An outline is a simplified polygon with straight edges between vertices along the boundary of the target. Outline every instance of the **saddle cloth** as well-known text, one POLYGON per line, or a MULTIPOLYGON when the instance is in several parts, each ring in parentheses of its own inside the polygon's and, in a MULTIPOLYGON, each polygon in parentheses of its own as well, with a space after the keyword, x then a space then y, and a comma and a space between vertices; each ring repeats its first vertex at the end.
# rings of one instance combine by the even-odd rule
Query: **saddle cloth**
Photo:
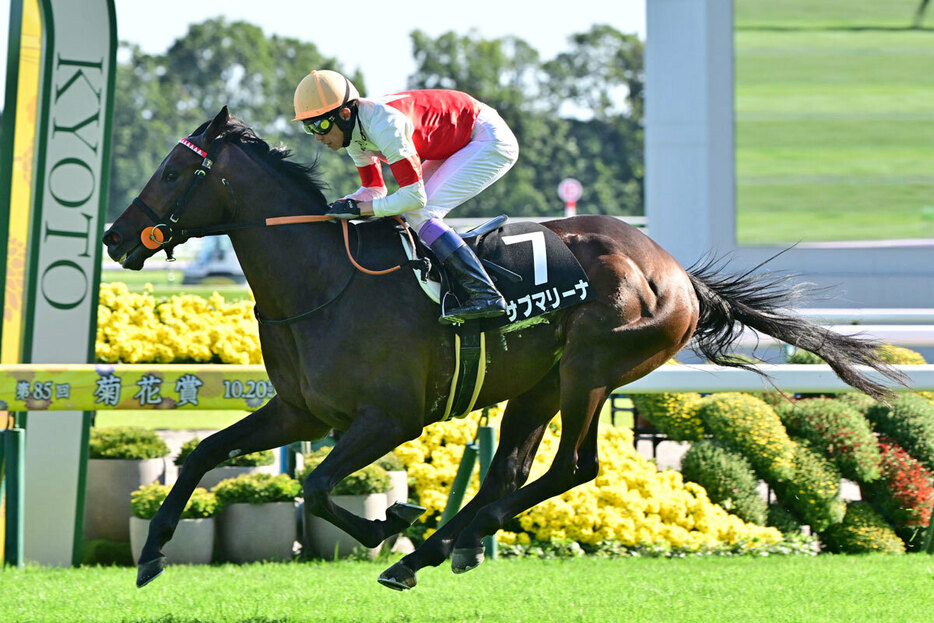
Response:
MULTIPOLYGON (((462 235, 484 264, 488 273, 507 302, 507 312, 504 316, 480 321, 481 330, 487 331, 514 325, 526 325, 525 321, 590 300, 591 294, 590 284, 579 262, 557 234, 536 222, 507 223, 490 229, 485 226, 477 228, 483 232, 473 236, 471 231, 462 235)), ((416 271, 419 282, 432 300, 440 304, 449 293, 448 288, 436 279, 424 278, 416 271)), ((432 255, 423 247, 414 252, 402 235, 407 256, 413 260, 417 254, 432 255)))

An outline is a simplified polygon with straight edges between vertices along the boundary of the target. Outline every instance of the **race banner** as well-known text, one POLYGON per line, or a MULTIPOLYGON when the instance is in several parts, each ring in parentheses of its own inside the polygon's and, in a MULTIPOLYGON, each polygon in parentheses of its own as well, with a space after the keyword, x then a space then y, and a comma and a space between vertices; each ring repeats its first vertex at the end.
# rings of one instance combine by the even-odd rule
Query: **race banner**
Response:
MULTIPOLYGON (((164 410, 192 410, 199 409, 252 411, 262 406, 275 395, 275 390, 262 365, 104 364, 23 364, 0 366, 0 409, 39 411, 164 410)), ((43 419, 41 414, 30 418, 31 422, 43 419)))

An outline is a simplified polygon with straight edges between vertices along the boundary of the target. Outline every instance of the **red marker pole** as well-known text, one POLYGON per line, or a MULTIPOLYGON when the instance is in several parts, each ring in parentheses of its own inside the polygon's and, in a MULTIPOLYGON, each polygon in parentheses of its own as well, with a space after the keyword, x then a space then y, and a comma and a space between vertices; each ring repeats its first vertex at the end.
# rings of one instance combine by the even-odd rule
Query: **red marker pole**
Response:
POLYGON ((559 184, 557 190, 559 198, 565 203, 565 217, 569 217, 576 216, 577 212, 576 206, 577 200, 582 196, 582 186, 580 182, 573 178, 565 178, 559 184))

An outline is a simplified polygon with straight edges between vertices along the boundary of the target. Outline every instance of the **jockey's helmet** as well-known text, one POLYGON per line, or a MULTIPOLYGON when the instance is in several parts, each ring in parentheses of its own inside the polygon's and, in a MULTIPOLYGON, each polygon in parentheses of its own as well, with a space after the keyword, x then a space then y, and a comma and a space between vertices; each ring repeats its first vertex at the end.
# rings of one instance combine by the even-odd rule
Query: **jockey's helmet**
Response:
POLYGON ((328 70, 314 70, 304 77, 295 90, 294 99, 295 116, 293 121, 301 121, 317 117, 337 109, 360 97, 356 88, 346 77, 336 71, 328 70))

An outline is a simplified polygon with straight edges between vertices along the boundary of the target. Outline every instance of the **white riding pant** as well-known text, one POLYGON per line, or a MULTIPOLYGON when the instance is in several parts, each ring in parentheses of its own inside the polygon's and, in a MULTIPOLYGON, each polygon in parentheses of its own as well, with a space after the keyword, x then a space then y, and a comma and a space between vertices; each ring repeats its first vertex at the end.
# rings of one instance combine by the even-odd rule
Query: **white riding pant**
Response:
POLYGON ((486 105, 482 105, 472 131, 470 143, 444 160, 429 160, 422 162, 422 173, 428 202, 423 208, 407 212, 402 215, 412 228, 418 231, 424 223, 433 218, 442 219, 449 211, 477 195, 504 175, 517 162, 519 151, 518 143, 510 128, 494 109, 486 105))

